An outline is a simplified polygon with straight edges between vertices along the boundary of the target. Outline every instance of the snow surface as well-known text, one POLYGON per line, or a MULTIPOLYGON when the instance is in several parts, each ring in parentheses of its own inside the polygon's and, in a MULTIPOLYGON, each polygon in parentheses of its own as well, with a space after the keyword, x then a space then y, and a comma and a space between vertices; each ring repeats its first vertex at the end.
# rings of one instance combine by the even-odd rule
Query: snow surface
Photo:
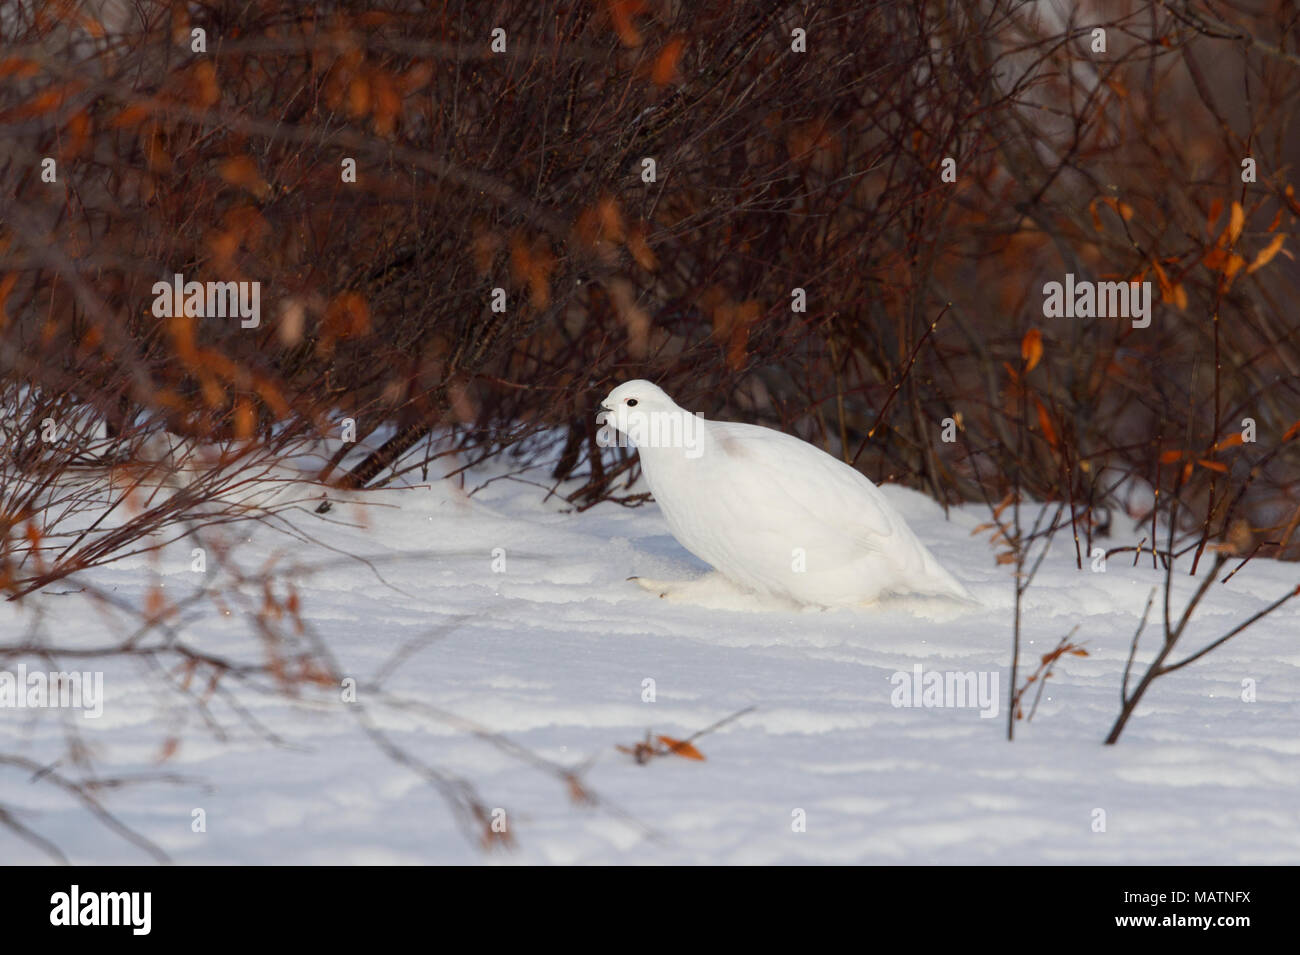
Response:
MULTIPOLYGON (((1100 745, 1118 712, 1120 675, 1139 614, 1160 573, 1114 556, 1103 573, 1075 570, 1073 542, 1063 533, 1026 597, 1022 675, 1075 626, 1090 655, 1060 660, 1035 718, 1004 739, 1013 597, 1010 566, 996 564, 987 534, 971 535, 987 511, 974 505, 945 515, 935 502, 898 486, 882 488, 927 546, 985 605, 979 610, 914 597, 863 610, 820 611, 765 604, 712 583, 698 584, 690 599, 662 599, 627 578, 686 580, 708 570, 673 541, 657 508, 604 504, 579 514, 532 483, 504 478, 468 498, 455 482, 358 494, 323 516, 295 511, 291 521, 319 544, 250 524, 238 554, 245 568, 272 557, 313 568, 297 576, 304 617, 324 636, 340 669, 366 684, 404 646, 412 649, 382 684, 390 694, 460 717, 452 723, 429 711, 369 705, 374 722, 418 759, 473 782, 489 807, 504 807, 515 848, 484 852, 426 780, 381 752, 334 690, 309 691, 299 700, 224 683, 281 744, 252 731, 220 696, 210 706, 224 740, 138 660, 105 663, 105 714, 93 721, 65 711, 0 710, 0 750, 79 776, 66 759, 65 728, 72 723, 104 776, 171 772, 180 778, 101 792, 106 807, 181 863, 1296 863, 1300 852, 1300 599, 1198 662, 1155 683, 1116 747, 1100 745), (998 718, 982 719, 977 708, 896 708, 891 676, 924 669, 999 674, 998 718), (681 739, 747 706, 755 709, 696 741, 704 762, 669 755, 641 765, 618 749, 659 733, 681 739), (481 726, 556 765, 580 767, 599 804, 578 805, 557 776, 478 735, 464 720, 481 726), (206 810, 206 833, 190 831, 194 808, 206 810), (655 680, 656 701, 641 701, 645 679, 655 680), (504 548, 505 573, 493 572, 495 548, 504 548), (804 810, 807 831, 792 831, 794 811, 804 810), (1243 680, 1253 680, 1258 698, 1243 702, 1243 680), (165 761, 164 740, 181 740, 165 761)), ((0 804, 80 863, 150 863, 151 858, 31 772, 0 764, 0 804)), ((26 633, 38 614, 47 640, 100 646, 114 637, 109 615, 78 594, 49 593, 0 606, 0 644, 26 633)), ((1195 650, 1297 584, 1297 566, 1257 560, 1208 597, 1183 645, 1195 650)), ((159 578, 174 599, 194 587, 188 541, 154 557, 129 557, 85 576, 137 606, 159 578)), ((181 628, 185 640, 205 650, 257 662, 263 650, 245 621, 209 606, 181 628)), ((49 858, 0 825, 0 862, 35 863, 49 858)), ((1154 618, 1137 659, 1150 660, 1160 627, 1154 618)), ((1176 610, 1195 586, 1185 573, 1176 578, 1176 610)), ((478 471, 469 487, 501 471, 478 471)))

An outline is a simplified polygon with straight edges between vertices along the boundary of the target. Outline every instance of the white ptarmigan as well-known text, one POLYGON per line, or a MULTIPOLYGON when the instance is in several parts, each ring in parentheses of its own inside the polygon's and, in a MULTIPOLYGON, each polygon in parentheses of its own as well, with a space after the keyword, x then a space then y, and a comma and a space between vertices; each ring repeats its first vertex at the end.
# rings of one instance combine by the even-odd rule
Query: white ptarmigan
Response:
POLYGON ((731 581, 751 591, 824 607, 870 604, 883 594, 926 594, 973 600, 967 589, 937 562, 875 485, 856 469, 798 438, 762 426, 706 420, 679 407, 661 388, 644 379, 619 384, 602 402, 605 423, 620 430, 638 449, 645 478, 676 540, 731 581))

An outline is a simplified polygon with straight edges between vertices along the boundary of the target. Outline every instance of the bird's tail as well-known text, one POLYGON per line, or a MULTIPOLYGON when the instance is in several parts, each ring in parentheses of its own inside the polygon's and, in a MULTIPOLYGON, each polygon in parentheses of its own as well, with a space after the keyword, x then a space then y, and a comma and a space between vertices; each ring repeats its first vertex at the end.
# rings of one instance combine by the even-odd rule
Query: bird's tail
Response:
POLYGON ((924 565, 929 584, 925 591, 933 595, 950 597, 974 605, 980 605, 980 603, 961 582, 937 561, 927 548, 924 548, 924 565))

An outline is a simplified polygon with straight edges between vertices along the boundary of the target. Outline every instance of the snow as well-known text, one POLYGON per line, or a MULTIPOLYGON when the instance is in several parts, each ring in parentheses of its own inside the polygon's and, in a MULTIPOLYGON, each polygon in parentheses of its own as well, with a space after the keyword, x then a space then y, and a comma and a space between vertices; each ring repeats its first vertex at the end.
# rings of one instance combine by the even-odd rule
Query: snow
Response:
MULTIPOLYGON (((757 601, 712 578, 681 598, 662 599, 627 578, 686 580, 708 571, 672 539, 657 508, 604 504, 579 513, 531 483, 500 478, 469 498, 454 481, 356 495, 322 516, 300 509, 290 518, 316 545, 265 526, 241 525, 236 556, 244 568, 293 565, 304 618, 324 639, 341 672, 356 677, 367 716, 394 742, 427 764, 472 782, 489 808, 504 807, 514 848, 485 852, 423 777, 383 753, 336 689, 310 687, 296 700, 227 679, 209 707, 225 738, 139 660, 62 659, 62 669, 104 669, 104 716, 92 721, 67 710, 0 710, 0 751, 80 777, 65 755, 68 728, 80 735, 102 775, 174 774, 100 792, 106 807, 181 863, 1293 863, 1300 859, 1300 600, 1290 604, 1198 662, 1155 683, 1116 747, 1100 745, 1119 711, 1119 681, 1140 610, 1161 574, 1114 556, 1103 573, 1075 570, 1073 541, 1062 534, 1026 596, 1022 676, 1074 626, 1089 655, 1059 661, 1035 718, 1004 739, 1013 600, 1010 566, 997 564, 986 534, 971 533, 988 516, 982 506, 943 511, 918 493, 885 484, 881 489, 943 565, 970 588, 982 607, 960 608, 935 598, 899 598, 868 609, 815 610, 757 601), (892 676, 922 669, 998 674, 998 718, 981 718, 978 708, 894 707, 892 676), (681 739, 749 706, 755 709, 695 741, 704 762, 670 755, 640 764, 620 750, 657 733, 681 739), (549 765, 581 769, 597 805, 579 805, 549 765), (489 729, 544 761, 544 766, 475 733, 489 729), (232 698, 281 741, 273 744, 237 716, 232 698), (366 688, 400 650, 379 700, 366 688), (191 831, 192 812, 204 809, 207 832, 191 831), (655 702, 642 702, 643 680, 654 679, 655 702), (494 548, 504 548, 504 573, 493 572, 494 548), (1243 701, 1243 680, 1254 680, 1256 701, 1243 701), (802 809, 807 831, 793 831, 802 809)), ((80 863, 147 863, 153 859, 30 770, 0 763, 0 804, 80 863)), ((50 643, 102 646, 120 632, 110 614, 81 595, 46 593, 0 607, 0 646, 37 629, 50 643)), ((1296 566, 1259 559, 1207 597, 1183 646, 1197 648, 1296 585, 1296 566)), ((161 553, 127 558, 84 576, 138 607, 156 581, 174 601, 196 586, 187 540, 161 553)), ((202 603, 178 628, 186 641, 206 651, 258 663, 263 647, 242 617, 202 603)), ((0 862, 38 864, 49 857, 0 825, 0 862)), ((1160 627, 1153 618, 1137 660, 1150 660, 1160 627)), ((1175 610, 1196 586, 1185 573, 1176 578, 1175 610)), ((500 468, 471 472, 467 487, 503 473, 500 468)))

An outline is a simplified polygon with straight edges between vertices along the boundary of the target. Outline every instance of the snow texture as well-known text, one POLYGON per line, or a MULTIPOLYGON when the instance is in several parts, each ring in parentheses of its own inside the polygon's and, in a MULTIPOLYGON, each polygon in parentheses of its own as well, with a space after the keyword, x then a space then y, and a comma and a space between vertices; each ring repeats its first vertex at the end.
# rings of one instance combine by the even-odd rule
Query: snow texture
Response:
MULTIPOLYGON (((137 661, 106 662, 104 713, 95 721, 61 710, 0 710, 0 751, 48 764, 65 755, 65 728, 71 723, 107 776, 170 771, 181 778, 102 792, 107 807, 182 863, 1296 863, 1300 857, 1300 600, 1183 670, 1157 682, 1116 747, 1100 745, 1118 712, 1120 677, 1138 616, 1160 573, 1117 556, 1102 573, 1075 570, 1073 541, 1062 534, 1025 599, 1025 668, 1076 626, 1089 655, 1061 659, 1032 723, 1020 723, 1014 744, 1004 738, 1013 595, 1009 566, 997 564, 986 534, 971 534, 987 513, 974 506, 950 513, 916 492, 887 485, 880 490, 934 554, 984 605, 970 609, 934 598, 897 598, 866 609, 814 610, 743 595, 715 577, 670 600, 645 591, 627 578, 691 579, 708 570, 673 541, 658 508, 604 504, 579 514, 527 482, 502 479, 469 498, 454 482, 360 494, 323 516, 298 511, 292 520, 319 544, 251 525, 240 553, 247 567, 273 555, 316 568, 298 578, 304 616, 324 635, 341 669, 365 683, 403 647, 418 641, 384 683, 389 692, 478 724, 558 765, 590 767, 583 778, 602 803, 577 806, 561 780, 457 724, 421 711, 371 707, 376 724, 419 758, 474 782, 490 807, 504 807, 516 848, 485 854, 425 780, 380 752, 333 690, 308 691, 299 701, 231 686, 236 700, 283 742, 277 746, 249 729, 222 697, 210 709, 229 737, 223 740, 137 661), (984 718, 977 707, 895 707, 894 674, 930 670, 999 675, 998 718, 984 718), (705 761, 669 756, 640 765, 622 751, 652 732, 680 739, 748 706, 756 709, 696 741, 705 761), (206 810, 206 833, 190 831, 194 808, 206 810), (654 679, 655 702, 642 702, 646 679, 654 679), (504 549, 504 573, 492 569, 496 548, 504 549), (1256 700, 1242 700, 1246 680, 1254 681, 1256 700), (180 746, 162 762, 168 736, 180 746)), ((149 863, 150 857, 93 818, 72 798, 13 766, 0 765, 0 803, 81 863, 149 863)), ((1184 643, 1194 650, 1297 584, 1296 566, 1256 559, 1226 585, 1213 588, 1184 643)), ((111 637, 104 615, 82 596, 46 593, 0 607, 0 632, 9 643, 39 616, 46 639, 100 646, 111 637)), ((130 556, 87 577, 139 606, 156 580, 177 598, 194 587, 189 543, 182 540, 155 559, 130 556)), ((206 607, 182 632, 200 648, 258 662, 262 648, 245 621, 206 607)), ((45 862, 42 852, 0 826, 0 862, 45 862)), ((1184 574, 1176 578, 1175 609, 1196 585, 1184 574)), ((1138 659, 1150 660, 1160 627, 1154 620, 1138 659)), ((467 486, 498 473, 479 470, 467 486)))

